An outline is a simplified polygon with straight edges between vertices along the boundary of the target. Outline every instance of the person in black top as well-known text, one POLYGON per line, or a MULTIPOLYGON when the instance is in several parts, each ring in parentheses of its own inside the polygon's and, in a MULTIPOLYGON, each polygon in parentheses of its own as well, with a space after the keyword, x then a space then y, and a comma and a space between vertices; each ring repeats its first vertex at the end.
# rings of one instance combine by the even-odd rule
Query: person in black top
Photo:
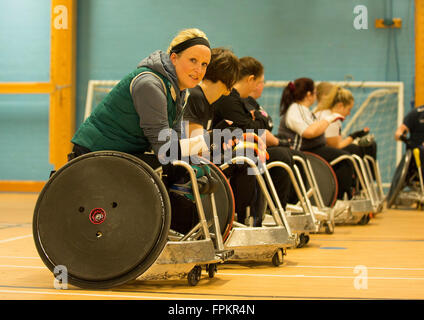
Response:
POLYGON ((424 105, 413 109, 405 116, 403 122, 397 129, 395 133, 395 140, 400 141, 406 138, 406 135, 409 134, 406 147, 409 149, 413 149, 418 147, 420 150, 420 154, 421 164, 424 160, 424 105))
POLYGON ((405 116, 403 122, 397 129, 395 133, 395 140, 400 141, 402 135, 408 132, 410 136, 409 140, 410 146, 412 148, 418 147, 423 145, 424 139, 424 105, 412 110, 405 116))
POLYGON ((256 121, 262 121, 262 128, 272 132, 274 126, 272 118, 266 111, 257 101, 261 96, 264 88, 264 81, 260 81, 258 85, 254 91, 252 91, 248 97, 243 99, 243 103, 244 102, 247 109, 252 113, 252 111, 256 121))
MULTIPOLYGON (((223 121, 230 121, 232 126, 240 128, 244 131, 253 130, 259 135, 266 144, 269 157, 268 162, 277 161, 281 161, 293 167, 293 160, 291 151, 287 146, 287 141, 280 140, 272 134, 269 130, 265 129, 264 122, 259 119, 261 115, 260 111, 256 110, 250 110, 243 99, 248 97, 259 85, 264 82, 264 69, 261 63, 257 60, 251 57, 244 57, 240 59, 240 74, 237 82, 228 96, 223 96, 212 105, 215 107, 215 115, 213 123, 214 127, 223 121)), ((270 170, 270 174, 272 178, 281 203, 285 208, 291 191, 291 183, 287 172, 278 166, 270 170)))
MULTIPOLYGON (((185 125, 185 131, 191 138, 202 135, 208 140, 211 135, 212 123, 214 116, 214 108, 213 103, 223 95, 228 94, 238 77, 239 68, 238 66, 239 60, 229 49, 219 48, 214 48, 212 51, 212 57, 203 81, 199 85, 194 88, 190 89, 190 96, 182 118, 185 125)), ((229 179, 234 195, 238 222, 245 223, 246 213, 246 209, 249 205, 251 209, 251 214, 254 218, 253 226, 261 226, 261 220, 255 214, 259 205, 255 200, 258 196, 259 192, 259 187, 256 182, 256 178, 252 175, 247 175, 247 165, 235 165, 231 166, 223 172, 229 179)), ((203 150, 202 155, 210 151, 212 150, 203 150)), ((222 163, 215 163, 218 165, 222 163)))

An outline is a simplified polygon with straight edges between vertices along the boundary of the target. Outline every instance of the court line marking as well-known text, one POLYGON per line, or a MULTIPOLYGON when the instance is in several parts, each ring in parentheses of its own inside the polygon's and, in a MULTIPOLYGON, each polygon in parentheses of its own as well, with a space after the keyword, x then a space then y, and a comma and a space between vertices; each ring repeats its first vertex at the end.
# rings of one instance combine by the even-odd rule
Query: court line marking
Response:
POLYGON ((168 297, 146 296, 132 296, 128 295, 106 294, 90 294, 86 293, 62 292, 35 291, 19 290, 0 290, 0 293, 5 293, 26 294, 30 294, 53 295, 60 295, 83 296, 95 297, 118 298, 126 298, 143 299, 172 300, 180 299, 187 300, 203 300, 196 298, 182 298, 168 297))
MULTIPOLYGON (((319 278, 340 279, 356 279, 358 276, 343 276, 311 275, 290 275, 256 274, 234 273, 227 273, 222 271, 218 273, 218 275, 229 276, 235 276, 260 277, 264 277, 287 278, 319 278)), ((367 276, 367 280, 424 280, 424 278, 396 277, 375 277, 367 276)), ((6 265, 0 265, 1 268, 16 268, 39 269, 47 269, 46 267, 40 266, 28 266, 6 265)))
POLYGON ((1 268, 19 268, 36 269, 48 269, 44 266, 27 266, 11 265, 0 265, 1 268))
POLYGON ((20 236, 6 239, 2 240, 0 240, 0 244, 3 243, 9 242, 22 239, 34 236, 31 234, 28 235, 20 236))
POLYGON ((310 240, 329 242, 424 242, 424 239, 325 239, 313 238, 310 240))
MULTIPOLYGON (((359 277, 357 276, 327 276, 321 275, 317 276, 309 275, 280 275, 258 274, 246 274, 226 273, 220 272, 219 275, 230 276, 236 276, 259 277, 267 277, 290 278, 321 278, 344 279, 355 279, 359 277)), ((424 280, 424 278, 411 278, 389 277, 373 277, 367 276, 366 278, 369 280, 420 280, 424 280)))
MULTIPOLYGON (((282 270, 285 268, 301 268, 324 269, 354 269, 358 266, 310 266, 306 265, 292 266, 285 266, 281 266, 282 270)), ((357 264, 364 267, 369 270, 389 270, 412 271, 424 271, 424 268, 416 268, 394 267, 369 267, 365 265, 357 264)), ((9 268, 38 268, 43 269, 48 267, 42 266, 31 266, 11 265, 0 265, 0 267, 9 268)), ((21 259, 41 259, 37 257, 29 257, 9 256, 0 256, 0 258, 21 259)), ((218 272, 221 273, 222 271, 218 272)))
POLYGON ((27 257, 21 256, 23 257, 19 256, 0 256, 0 260, 1 258, 8 259, 36 259, 41 260, 41 258, 39 257, 27 257))
MULTIPOLYGON (((399 297, 388 298, 368 297, 332 297, 304 296, 292 296, 270 295, 244 295, 238 294, 218 293, 192 292, 177 292, 159 291, 155 292, 144 290, 140 291, 136 290, 116 289, 110 292, 113 293, 131 293, 167 295, 182 296, 205 296, 210 298, 199 299, 195 298, 186 298, 186 300, 211 300, 233 298, 268 299, 322 299, 326 300, 331 299, 341 300, 339 299, 347 300, 345 299, 354 300, 392 300, 390 299, 399 300, 410 300, 405 298, 399 297)), ((38 287, 26 287, 16 286, 0 285, 0 288, 32 289, 45 290, 52 290, 52 288, 38 287)), ((63 289, 56 289, 59 291, 66 291, 63 289)), ((13 292, 17 292, 19 290, 9 290, 13 292)), ((179 298, 168 298, 169 299, 181 299, 179 298)), ((422 298, 415 298, 418 300, 422 300, 422 298)), ((79 290, 85 290, 84 288, 79 290)), ((69 289, 70 291, 73 289, 69 289)))
MULTIPOLYGON (((297 266, 283 266, 283 268, 321 268, 328 269, 354 269, 358 266, 306 266, 301 265, 297 266)), ((365 265, 360 265, 370 270, 395 270, 416 271, 424 271, 424 268, 413 268, 393 267, 369 267, 365 265)))
POLYGON ((13 228, 21 228, 28 227, 32 225, 31 223, 12 224, 5 223, 7 224, 0 224, 0 230, 3 230, 13 228))

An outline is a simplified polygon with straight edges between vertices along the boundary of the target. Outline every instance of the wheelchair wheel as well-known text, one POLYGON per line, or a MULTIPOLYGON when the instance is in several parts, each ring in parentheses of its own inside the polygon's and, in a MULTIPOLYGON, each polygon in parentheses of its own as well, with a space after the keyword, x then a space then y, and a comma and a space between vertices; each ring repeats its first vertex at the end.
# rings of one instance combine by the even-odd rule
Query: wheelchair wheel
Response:
POLYGON ((41 192, 36 204, 33 219, 33 232, 36 248, 45 265, 53 272, 56 266, 66 266, 69 283, 84 288, 109 288, 123 284, 140 276, 155 262, 166 244, 170 223, 171 209, 167 191, 159 177, 146 163, 135 157, 124 153, 107 151, 89 153, 74 159, 58 170, 49 180, 41 192))
MULTIPOLYGON (((211 177, 217 182, 218 186, 214 194, 217 213, 223 240, 225 241, 231 230, 235 213, 235 205, 234 196, 229 182, 223 172, 218 167, 208 160, 201 158, 202 164, 206 164, 209 166, 211 173, 211 177)), ((199 221, 197 210, 195 203, 181 195, 171 192, 170 197, 172 209, 172 218, 171 229, 183 234, 185 234, 191 230, 199 221)), ((210 232, 215 233, 215 230, 213 226, 213 213, 211 201, 211 195, 201 195, 203 207, 207 221, 211 223, 210 232)))
POLYGON ((406 180, 413 155, 412 156, 412 152, 409 148, 402 158, 400 162, 395 171, 389 191, 387 195, 387 208, 391 208, 394 204, 397 197, 402 190, 405 186, 406 180))
MULTIPOLYGON (((316 178, 316 181, 324 203, 325 207, 333 207, 337 199, 338 191, 338 184, 336 175, 333 169, 329 163, 324 159, 318 155, 308 152, 304 151, 305 156, 309 161, 312 167, 313 172, 316 178)), ((311 204, 316 205, 313 198, 311 199, 311 204)))

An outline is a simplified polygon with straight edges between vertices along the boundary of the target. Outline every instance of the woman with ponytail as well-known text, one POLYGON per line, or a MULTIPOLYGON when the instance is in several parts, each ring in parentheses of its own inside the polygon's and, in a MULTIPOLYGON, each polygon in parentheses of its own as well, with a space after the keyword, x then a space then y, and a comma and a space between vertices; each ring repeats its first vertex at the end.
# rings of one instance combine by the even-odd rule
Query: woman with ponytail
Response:
MULTIPOLYGON (((290 139, 292 146, 295 150, 308 151, 317 154, 329 162, 337 158, 342 155, 349 154, 346 151, 330 147, 326 145, 325 132, 330 125, 335 121, 344 119, 343 115, 336 113, 332 113, 319 120, 315 116, 310 109, 315 102, 316 98, 316 92, 314 82, 311 78, 299 78, 289 84, 283 91, 280 106, 280 123, 278 137, 283 138, 290 139)), ((345 192, 350 200, 352 196, 352 188, 354 184, 353 171, 352 165, 346 161, 341 161, 333 167, 337 177, 339 188, 338 199, 343 199, 345 192)))
MULTIPOLYGON (((326 141, 328 146, 344 150, 350 153, 359 155, 361 157, 367 154, 372 156, 375 160, 376 156, 376 145, 373 141, 369 146, 363 147, 352 143, 357 138, 363 137, 369 133, 369 128, 367 127, 361 130, 352 133, 343 139, 341 133, 342 123, 339 119, 328 126, 325 132, 326 141)), ((323 119, 334 113, 339 114, 346 118, 350 113, 354 105, 354 98, 350 90, 334 85, 326 96, 324 96, 315 111, 317 119, 323 119)))

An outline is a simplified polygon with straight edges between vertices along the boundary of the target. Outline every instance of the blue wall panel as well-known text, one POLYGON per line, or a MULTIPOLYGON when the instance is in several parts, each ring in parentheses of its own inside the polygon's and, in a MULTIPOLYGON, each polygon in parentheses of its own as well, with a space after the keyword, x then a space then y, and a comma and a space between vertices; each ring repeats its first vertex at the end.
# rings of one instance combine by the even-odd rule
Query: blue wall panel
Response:
MULTIPOLYGON (((0 161, 0 180, 46 180, 52 167, 49 163, 48 119, 49 95, 0 95, 0 144, 1 148, 0 161)), ((0 82, 49 82, 50 54, 50 0, 0 0, 0 82)))

